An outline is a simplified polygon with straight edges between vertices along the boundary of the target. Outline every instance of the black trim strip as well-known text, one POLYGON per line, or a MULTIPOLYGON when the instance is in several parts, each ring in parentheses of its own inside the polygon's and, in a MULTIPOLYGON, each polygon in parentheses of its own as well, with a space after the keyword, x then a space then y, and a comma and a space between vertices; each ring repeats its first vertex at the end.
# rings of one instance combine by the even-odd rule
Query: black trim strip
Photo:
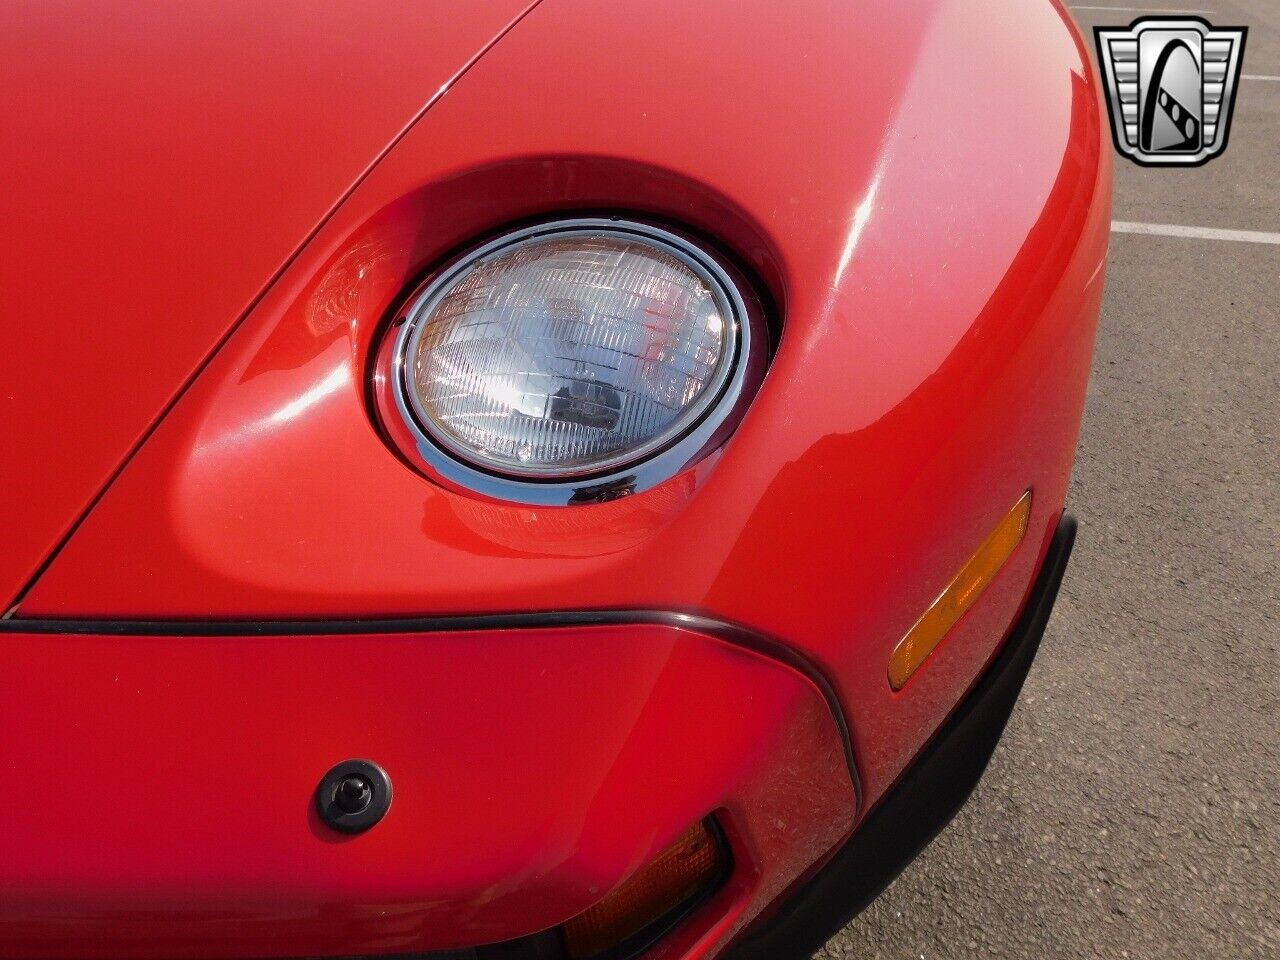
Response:
POLYGON ((807 677, 821 691, 838 729, 857 802, 855 814, 861 810, 862 786, 845 712, 833 683, 819 665, 787 644, 748 627, 696 613, 655 610, 602 609, 594 610, 436 616, 432 617, 354 620, 141 620, 31 619, 11 618, 0 621, 0 634, 82 635, 103 636, 254 637, 306 635, 335 635, 420 634, 472 631, 550 629, 568 627, 649 625, 691 630, 778 661, 807 677))

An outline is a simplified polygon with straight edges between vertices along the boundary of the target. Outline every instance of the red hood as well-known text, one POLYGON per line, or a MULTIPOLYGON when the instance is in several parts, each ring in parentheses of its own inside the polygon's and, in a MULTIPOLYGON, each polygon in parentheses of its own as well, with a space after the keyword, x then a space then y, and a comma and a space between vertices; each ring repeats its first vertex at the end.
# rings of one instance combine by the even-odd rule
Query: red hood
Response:
POLYGON ((12 5, 0 18, 0 183, 0 285, 5 313, 0 370, 0 603, 14 598, 200 364, 341 198, 436 94, 518 15, 530 0, 491 0, 482 4, 379 2, 315 3, 239 0, 219 4, 126 3, 12 5))

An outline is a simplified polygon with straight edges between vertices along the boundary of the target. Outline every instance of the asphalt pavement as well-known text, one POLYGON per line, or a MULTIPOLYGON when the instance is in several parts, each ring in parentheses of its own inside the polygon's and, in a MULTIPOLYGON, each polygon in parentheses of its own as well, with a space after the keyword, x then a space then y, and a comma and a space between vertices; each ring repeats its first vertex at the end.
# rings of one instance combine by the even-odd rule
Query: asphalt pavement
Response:
POLYGON ((1280 958, 1280 498, 1277 493, 1280 410, 1280 228, 1280 2, 1270 0, 1144 0, 1128 5, 1100 1, 1071 7, 1090 38, 1094 25, 1126 25, 1143 12, 1192 11, 1217 25, 1250 27, 1229 147, 1224 155, 1195 170, 1147 169, 1116 157, 1115 221, 1271 233, 1273 242, 1113 232, 1107 288, 1069 508, 1082 522, 1076 551, 1044 644, 992 764, 964 812, 874 904, 815 956, 822 958, 1248 958, 1280 958))

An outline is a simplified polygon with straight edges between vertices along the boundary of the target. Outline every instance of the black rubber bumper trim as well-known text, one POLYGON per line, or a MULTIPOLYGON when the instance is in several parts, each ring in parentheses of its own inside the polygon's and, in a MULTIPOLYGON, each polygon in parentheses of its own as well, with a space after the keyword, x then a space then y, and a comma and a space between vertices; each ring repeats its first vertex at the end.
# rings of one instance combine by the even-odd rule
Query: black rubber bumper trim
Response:
POLYGON ((429 634, 447 632, 548 629, 569 627, 654 625, 690 630, 751 651, 786 665, 804 675, 818 688, 828 706, 839 733, 858 806, 861 810, 862 790, 847 719, 835 687, 822 668, 788 644, 748 627, 696 613, 638 609, 594 610, 436 616, 420 618, 338 620, 144 620, 26 619, 15 617, 0 620, 0 633, 118 636, 217 637, 242 638, 307 635, 429 634))
POLYGON ((1006 725, 1035 656, 1055 602, 1075 539, 1076 520, 1063 516, 1026 605, 1005 646, 986 673, 904 775, 870 814, 852 837, 821 870, 780 905, 765 915, 722 955, 722 960, 807 960, 884 889, 955 816, 983 774, 1006 725))

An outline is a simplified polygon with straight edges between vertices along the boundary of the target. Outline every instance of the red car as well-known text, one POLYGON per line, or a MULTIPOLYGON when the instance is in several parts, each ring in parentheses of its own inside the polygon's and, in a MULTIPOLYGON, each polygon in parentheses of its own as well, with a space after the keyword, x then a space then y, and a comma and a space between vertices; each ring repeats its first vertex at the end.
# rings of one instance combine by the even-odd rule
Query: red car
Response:
POLYGON ((738 0, 236 3, 13 4, 1 17, 4 363, 0 395, 0 567, 4 828, 0 955, 14 957, 400 957, 529 960, 774 960, 807 956, 891 879, 963 803, 999 738, 1049 615, 1073 539, 1064 506, 1102 290, 1110 208, 1110 160, 1095 68, 1057 0, 815 0, 745 5, 738 0))

